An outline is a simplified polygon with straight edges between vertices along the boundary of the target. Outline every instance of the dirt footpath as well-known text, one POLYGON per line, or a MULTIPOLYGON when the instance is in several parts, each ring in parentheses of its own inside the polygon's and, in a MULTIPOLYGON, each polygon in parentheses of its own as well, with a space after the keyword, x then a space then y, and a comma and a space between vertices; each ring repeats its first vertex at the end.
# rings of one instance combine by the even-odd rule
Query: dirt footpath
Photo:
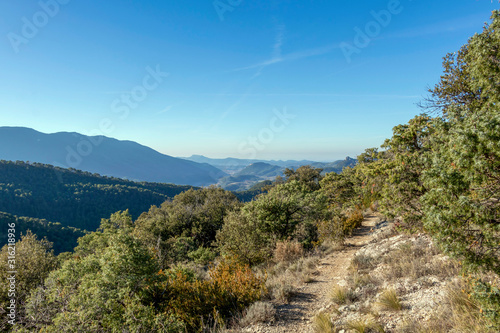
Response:
POLYGON ((346 239, 346 245, 344 249, 339 251, 334 252, 321 259, 317 267, 317 275, 313 276, 315 281, 299 286, 297 295, 293 297, 289 304, 281 305, 277 308, 277 321, 271 326, 255 326, 242 330, 245 332, 267 332, 271 333, 286 332, 305 333, 314 332, 311 319, 319 312, 331 304, 329 297, 329 292, 340 280, 344 280, 347 275, 351 260, 357 251, 362 247, 369 243, 373 238, 372 230, 376 227, 380 220, 378 216, 372 215, 366 217, 362 224, 362 227, 356 230, 351 238, 346 239))

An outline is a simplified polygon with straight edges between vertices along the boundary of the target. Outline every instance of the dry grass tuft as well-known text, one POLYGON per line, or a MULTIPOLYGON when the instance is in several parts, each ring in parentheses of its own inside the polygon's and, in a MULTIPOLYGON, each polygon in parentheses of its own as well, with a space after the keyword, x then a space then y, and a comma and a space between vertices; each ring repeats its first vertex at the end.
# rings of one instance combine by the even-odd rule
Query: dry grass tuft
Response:
POLYGON ((324 312, 321 312, 316 315, 313 319, 313 327, 315 332, 318 333, 332 333, 336 332, 336 328, 332 322, 331 317, 330 315, 324 312))
POLYGON ((309 283, 314 281, 313 277, 316 273, 315 269, 319 260, 317 257, 301 257, 292 262, 281 261, 272 266, 267 270, 268 274, 268 278, 266 282, 266 286, 268 290, 268 296, 281 302, 288 303, 296 293, 296 286, 298 282, 305 283, 309 283))
POLYGON ((353 320, 347 323, 346 325, 348 329, 353 330, 358 333, 360 333, 381 332, 381 333, 385 332, 382 325, 381 325, 372 317, 367 317, 369 318, 353 320))
POLYGON ((336 303, 340 305, 341 304, 345 304, 350 303, 356 300, 356 295, 351 289, 341 286, 336 285, 330 292, 329 295, 332 300, 336 303))
POLYGON ((363 287, 369 285, 375 285, 377 281, 368 274, 361 274, 357 271, 355 271, 355 272, 349 275, 347 280, 348 280, 349 285, 354 289, 358 288, 359 287, 363 287))
POLYGON ((375 265, 375 260, 373 257, 366 255, 358 254, 360 255, 355 255, 351 261, 351 266, 358 270, 372 269, 375 265))
POLYGON ((398 311, 402 310, 402 305, 399 299, 395 290, 393 289, 387 289, 387 290, 383 292, 380 296, 378 301, 376 304, 381 310, 392 311, 398 311))
POLYGON ((285 281, 271 285, 270 292, 273 298, 281 302, 285 303, 289 303, 291 299, 296 293, 296 288, 290 283, 286 281, 285 281))

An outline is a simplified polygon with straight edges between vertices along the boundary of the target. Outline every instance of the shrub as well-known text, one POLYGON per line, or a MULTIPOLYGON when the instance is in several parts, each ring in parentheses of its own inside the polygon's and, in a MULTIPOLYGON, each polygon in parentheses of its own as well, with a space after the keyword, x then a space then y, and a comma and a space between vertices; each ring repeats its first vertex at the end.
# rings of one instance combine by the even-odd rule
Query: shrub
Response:
POLYGON ((275 262, 290 262, 298 259, 303 256, 304 251, 302 245, 296 240, 292 241, 288 240, 286 241, 278 241, 275 248, 274 253, 274 258, 275 262))
POLYGON ((229 294, 236 298, 236 300, 240 308, 252 303, 260 298, 265 292, 265 277, 260 277, 255 274, 248 265, 240 263, 236 258, 227 258, 222 260, 219 264, 213 267, 209 270, 210 282, 229 294))
POLYGON ((233 259, 225 259, 209 270, 209 280, 197 280, 179 269, 175 274, 162 273, 168 280, 164 282, 163 299, 166 310, 174 314, 183 321, 192 329, 202 327, 204 322, 219 321, 233 317, 247 306, 261 298, 265 291, 264 278, 256 276, 248 266, 233 259))
POLYGON ((336 216, 331 219, 320 220, 317 224, 318 239, 318 243, 322 244, 327 242, 331 242, 339 244, 343 244, 345 236, 344 233, 344 223, 341 217, 336 216))
POLYGON ((255 265, 266 261, 271 257, 273 248, 275 243, 269 236, 260 229, 256 218, 247 212, 242 211, 240 212, 230 212, 224 219, 224 225, 216 237, 218 247, 223 255, 238 257, 242 261, 251 265, 255 265))
POLYGON ((470 281, 467 278, 454 281, 447 286, 444 300, 440 311, 427 322, 423 323, 414 321, 410 322, 404 327, 403 332, 413 333, 414 332, 470 332, 493 333, 499 332, 499 327, 485 317, 485 312, 478 301, 472 295, 474 292, 470 281))
POLYGON ((476 277, 467 277, 467 283, 469 284, 470 296, 476 302, 480 312, 484 317, 488 319, 493 327, 500 330, 500 293, 499 286, 495 284, 476 277))
POLYGON ((189 258, 193 260, 195 263, 199 264, 206 265, 213 261, 216 257, 216 253, 212 250, 208 248, 203 247, 199 247, 198 249, 187 254, 189 258))
POLYGON ((370 256, 366 255, 358 254, 360 255, 355 255, 351 261, 351 266, 358 270, 368 269, 373 267, 374 263, 374 258, 370 256))
POLYGON ((345 234, 352 234, 352 231, 357 228, 360 227, 362 222, 364 218, 361 209, 357 208, 357 209, 347 214, 346 218, 343 225, 343 229, 345 234))
POLYGON ((439 83, 432 90, 431 104, 438 106, 443 115, 432 124, 439 132, 432 139, 431 167, 423 173, 423 185, 429 189, 422 199, 424 214, 424 225, 443 246, 446 252, 461 259, 466 266, 500 274, 500 236, 499 229, 500 157, 500 109, 498 89, 499 74, 497 61, 500 42, 500 12, 497 10, 492 13, 490 24, 485 25, 482 33, 474 35, 459 51, 447 55, 443 62, 444 72, 439 83))
POLYGON ((410 242, 401 244, 396 250, 390 252, 383 257, 383 262, 388 264, 389 268, 385 272, 385 276, 390 280, 404 277, 407 278, 417 279, 424 276, 433 275, 444 276, 444 277, 456 275, 459 270, 459 266, 455 261, 449 260, 432 260, 433 257, 440 252, 434 246, 430 246, 424 241, 418 241, 414 243, 410 242))
POLYGON ((348 281, 351 286, 355 289, 359 287, 362 287, 371 284, 375 284, 375 282, 373 278, 368 274, 360 274, 360 273, 356 271, 348 276, 348 281))
POLYGON ((272 285, 272 297, 284 303, 289 303, 292 297, 296 294, 296 290, 294 286, 287 282, 281 282, 283 283, 279 283, 272 285))
POLYGON ((265 302, 259 301, 254 303, 247 309, 243 318, 240 322, 241 326, 246 326, 259 323, 269 323, 274 322, 276 315, 276 310, 270 302, 265 302))

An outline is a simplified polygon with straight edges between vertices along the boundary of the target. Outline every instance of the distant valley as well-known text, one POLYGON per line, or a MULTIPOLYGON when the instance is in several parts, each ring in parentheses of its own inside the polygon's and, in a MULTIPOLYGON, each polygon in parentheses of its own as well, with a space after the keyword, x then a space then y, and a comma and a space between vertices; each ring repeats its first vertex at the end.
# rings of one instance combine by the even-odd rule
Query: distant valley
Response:
MULTIPOLYGON (((263 187, 270 184, 288 168, 296 169, 305 165, 321 168, 326 172, 339 172, 345 167, 354 165, 357 161, 350 158, 330 163, 324 163, 304 160, 300 161, 271 161, 230 158, 222 159, 213 159, 196 154, 188 158, 177 158, 162 154, 150 148, 131 141, 122 141, 102 136, 91 137, 76 133, 63 132, 51 134, 45 134, 29 128, 17 127, 0 127, 0 221, 17 221, 21 231, 30 229, 40 236, 47 235, 50 240, 58 243, 57 252, 69 250, 76 244, 76 239, 88 231, 93 231, 98 227, 100 219, 107 217, 113 212, 128 209, 134 219, 153 205, 159 206, 176 195, 193 187, 215 185, 234 192, 241 201, 249 201, 262 192, 263 187)), ((1 244, 5 244, 5 235, 0 233, 1 244)))
POLYGON ((214 159, 199 155, 181 158, 169 156, 158 152, 153 149, 132 141, 123 141, 103 136, 87 136, 78 133, 64 132, 49 134, 42 133, 30 128, 18 127, 0 127, 0 160, 33 162, 53 165, 58 167, 75 169, 107 176, 136 181, 143 181, 181 185, 200 186, 217 185, 225 189, 235 191, 245 191, 264 181, 271 181, 277 176, 281 176, 286 168, 297 168, 304 165, 310 165, 317 168, 322 168, 324 172, 341 172, 344 167, 355 165, 356 160, 348 157, 344 160, 332 162, 318 162, 307 160, 274 160, 240 159, 236 158, 214 159))
POLYGON ((357 160, 347 156, 345 159, 332 162, 317 162, 306 160, 297 161, 295 160, 279 161, 273 160, 269 161, 231 158, 219 159, 214 159, 199 155, 194 155, 185 159, 202 163, 207 163, 217 168, 230 175, 219 179, 217 184, 225 189, 233 191, 243 191, 250 190, 255 186, 266 181, 274 180, 278 176, 283 176, 283 172, 286 168, 295 169, 301 166, 308 165, 317 168, 321 168, 323 174, 330 172, 340 173, 344 167, 353 167, 357 162, 357 160))

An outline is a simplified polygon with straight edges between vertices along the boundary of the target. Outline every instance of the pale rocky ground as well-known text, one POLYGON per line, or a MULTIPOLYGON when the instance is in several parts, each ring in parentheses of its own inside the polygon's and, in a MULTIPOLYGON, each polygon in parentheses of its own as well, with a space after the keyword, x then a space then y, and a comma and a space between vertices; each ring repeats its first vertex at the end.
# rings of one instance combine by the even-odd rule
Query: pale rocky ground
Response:
MULTIPOLYGON (((358 287, 355 292, 361 294, 360 299, 343 305, 335 304, 329 295, 331 290, 337 285, 346 286, 349 276, 352 272, 349 267, 354 256, 359 255, 380 258, 390 252, 400 248, 403 244, 416 243, 422 248, 432 249, 432 241, 425 235, 410 236, 404 235, 391 236, 392 225, 374 214, 365 217, 362 227, 355 232, 346 242, 346 246, 341 250, 335 251, 320 259, 316 269, 313 282, 299 284, 297 293, 288 304, 275 304, 277 312, 276 320, 272 323, 263 323, 241 328, 239 332, 268 332, 272 333, 285 332, 291 332, 304 333, 315 332, 313 321, 314 316, 321 312, 327 312, 338 329, 334 330, 341 333, 356 332, 345 328, 347 323, 360 319, 375 319, 383 328, 385 332, 412 332, 409 328, 403 329, 408 323, 418 321, 426 321, 438 311, 439 304, 443 301, 445 286, 451 281, 453 277, 427 275, 417 279, 401 278, 390 281, 384 277, 384 264, 380 263, 370 271, 370 276, 374 277, 379 281, 377 287, 373 288, 372 293, 365 293, 358 287), (395 289, 399 296, 403 306, 403 310, 394 312, 377 310, 376 302, 382 291, 388 288, 395 289)), ((436 252, 428 259, 432 261, 448 261, 447 257, 436 252)))

